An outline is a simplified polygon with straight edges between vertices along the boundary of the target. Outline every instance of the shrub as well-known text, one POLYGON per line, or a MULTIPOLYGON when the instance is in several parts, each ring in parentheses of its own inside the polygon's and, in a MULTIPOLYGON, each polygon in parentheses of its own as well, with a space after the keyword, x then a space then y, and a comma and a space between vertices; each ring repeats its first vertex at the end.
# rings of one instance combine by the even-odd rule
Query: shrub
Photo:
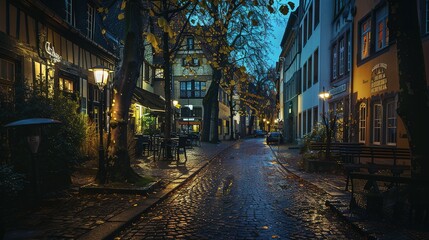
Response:
MULTIPOLYGON (((81 161, 83 157, 81 146, 85 137, 85 132, 83 119, 80 113, 78 113, 78 105, 76 101, 68 97, 58 96, 54 98, 50 98, 34 94, 30 94, 26 101, 17 104, 12 116, 13 120, 19 120, 29 118, 50 118, 61 121, 61 124, 50 125, 41 127, 41 141, 36 160, 39 166, 40 175, 44 183, 42 187, 42 191, 52 191, 67 187, 70 183, 71 168, 81 161)), ((27 146, 26 137, 28 133, 28 129, 22 128, 16 128, 11 135, 11 152, 12 162, 18 171, 25 173, 30 169, 30 153, 27 146)))

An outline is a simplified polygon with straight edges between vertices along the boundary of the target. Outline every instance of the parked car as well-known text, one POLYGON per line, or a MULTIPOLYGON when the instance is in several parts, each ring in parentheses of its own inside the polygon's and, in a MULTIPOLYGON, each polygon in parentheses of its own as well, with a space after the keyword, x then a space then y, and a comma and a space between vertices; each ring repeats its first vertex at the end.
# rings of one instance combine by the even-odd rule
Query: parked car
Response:
POLYGON ((268 133, 268 134, 266 138, 266 142, 267 144, 274 143, 283 143, 283 136, 281 132, 272 132, 268 133))
POLYGON ((266 131, 262 130, 255 130, 254 133, 254 137, 263 137, 268 133, 266 131))

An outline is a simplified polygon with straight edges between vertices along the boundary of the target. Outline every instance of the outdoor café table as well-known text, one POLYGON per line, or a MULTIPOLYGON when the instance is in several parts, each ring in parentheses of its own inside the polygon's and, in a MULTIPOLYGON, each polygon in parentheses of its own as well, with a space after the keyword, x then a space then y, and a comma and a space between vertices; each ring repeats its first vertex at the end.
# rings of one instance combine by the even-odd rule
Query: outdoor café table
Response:
POLYGON ((164 159, 169 159, 174 158, 174 152, 176 147, 179 140, 179 138, 174 138, 176 137, 170 138, 169 137, 170 142, 168 143, 166 142, 167 138, 160 137, 159 140, 159 145, 158 158, 160 159, 162 155, 163 160, 164 159), (167 154, 166 148, 169 147, 170 147, 171 151, 171 156, 167 156, 166 154, 167 154))

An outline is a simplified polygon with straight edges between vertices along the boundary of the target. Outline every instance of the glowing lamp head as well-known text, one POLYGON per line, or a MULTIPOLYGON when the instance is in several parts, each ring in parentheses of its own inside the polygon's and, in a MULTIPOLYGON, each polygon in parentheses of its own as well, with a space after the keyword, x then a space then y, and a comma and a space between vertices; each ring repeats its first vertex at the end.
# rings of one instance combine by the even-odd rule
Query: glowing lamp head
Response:
POLYGON ((94 76, 95 82, 100 89, 103 89, 104 87, 108 82, 109 73, 112 72, 111 70, 104 66, 99 65, 89 69, 89 71, 93 72, 94 74, 94 76))

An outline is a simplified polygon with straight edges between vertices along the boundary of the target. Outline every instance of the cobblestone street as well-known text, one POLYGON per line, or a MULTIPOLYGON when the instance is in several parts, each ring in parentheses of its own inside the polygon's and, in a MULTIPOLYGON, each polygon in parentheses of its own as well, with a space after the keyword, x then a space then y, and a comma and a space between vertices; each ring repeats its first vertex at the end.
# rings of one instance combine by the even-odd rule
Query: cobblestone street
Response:
POLYGON ((138 221, 120 234, 119 239, 252 239, 270 239, 274 238, 289 239, 363 239, 360 235, 339 218, 325 205, 328 195, 317 188, 284 171, 276 162, 271 150, 261 139, 251 139, 239 143, 212 161, 209 166, 202 171, 192 180, 141 217, 138 221))

